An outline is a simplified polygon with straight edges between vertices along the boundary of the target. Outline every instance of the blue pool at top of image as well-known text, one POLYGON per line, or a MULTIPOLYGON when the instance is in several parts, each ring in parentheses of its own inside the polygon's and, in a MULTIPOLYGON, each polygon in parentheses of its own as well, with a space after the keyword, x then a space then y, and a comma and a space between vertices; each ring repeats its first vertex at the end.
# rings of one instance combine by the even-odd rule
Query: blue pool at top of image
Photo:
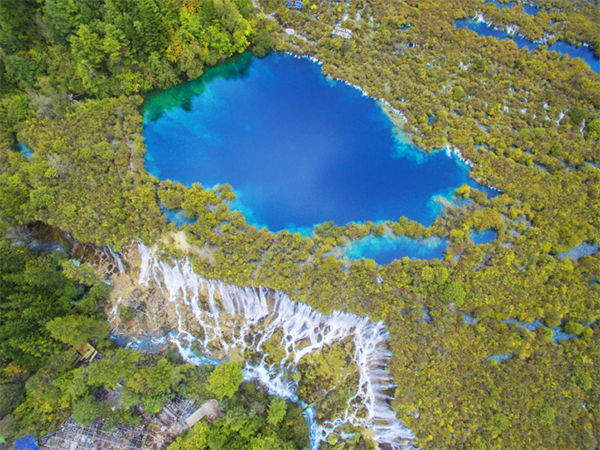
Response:
POLYGON ((402 215, 429 226, 442 211, 438 196, 449 198, 461 184, 477 185, 468 175, 468 167, 441 151, 428 155, 397 137, 392 122, 377 102, 348 85, 328 79, 321 74, 320 66, 308 60, 273 53, 262 60, 245 53, 235 60, 208 70, 201 78, 149 96, 145 106, 144 134, 147 147, 146 163, 149 171, 161 179, 169 179, 189 185, 197 181, 206 187, 230 183, 239 199, 231 206, 242 211, 251 224, 267 227, 273 231, 311 227, 325 221, 333 221, 340 225, 354 221, 398 220, 402 215))
MULTIPOLYGON (((525 48, 532 50, 542 44, 538 42, 534 42, 518 35, 510 35, 507 31, 495 28, 482 21, 464 20, 457 20, 454 25, 458 28, 467 28, 482 36, 493 37, 500 39, 509 39, 516 43, 519 48, 525 48)), ((555 51, 564 55, 568 55, 573 58, 582 58, 594 72, 600 73, 600 59, 596 57, 593 50, 588 46, 582 46, 578 47, 563 41, 557 41, 547 48, 550 51, 555 51)))
MULTIPOLYGON (((534 5, 530 4, 520 4, 526 14, 534 16, 540 11, 540 8, 534 5)), ((485 0, 483 4, 493 3, 500 9, 511 8, 518 4, 515 2, 505 3, 501 3, 497 0, 485 0)))

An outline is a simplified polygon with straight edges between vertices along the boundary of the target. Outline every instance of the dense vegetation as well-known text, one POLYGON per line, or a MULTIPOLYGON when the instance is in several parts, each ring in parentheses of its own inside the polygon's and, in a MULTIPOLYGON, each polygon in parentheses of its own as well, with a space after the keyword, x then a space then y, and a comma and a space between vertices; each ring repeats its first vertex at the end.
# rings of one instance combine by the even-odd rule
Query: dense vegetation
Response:
POLYGON ((308 448, 308 428, 302 415, 300 407, 279 397, 267 397, 256 383, 246 383, 238 390, 242 375, 242 364, 228 363, 220 366, 211 373, 208 382, 208 387, 219 398, 218 392, 224 387, 228 394, 224 403, 226 410, 225 414, 210 425, 205 422, 200 423, 169 446, 169 450, 231 449, 245 449, 260 450, 264 449, 283 450, 308 448))
POLYGON ((308 440, 308 429, 299 407, 278 397, 272 397, 253 383, 243 383, 242 365, 231 362, 218 367, 185 365, 174 347, 160 355, 146 355, 136 351, 119 348, 107 337, 108 327, 105 317, 99 312, 98 304, 111 290, 87 265, 73 265, 64 252, 39 253, 25 245, 13 245, 3 238, 0 242, 0 284, 2 295, 2 307, 0 311, 1 360, 0 385, 0 437, 8 440, 30 432, 39 435, 55 430, 70 414, 79 424, 88 425, 98 418, 105 419, 105 428, 109 430, 117 423, 135 426, 141 423, 143 418, 157 413, 177 394, 200 403, 210 398, 217 398, 225 414, 209 431, 209 437, 199 438, 200 433, 209 427, 205 422, 193 429, 193 434, 173 444, 173 449, 205 448, 194 439, 207 439, 212 448, 263 448, 268 443, 269 448, 305 448, 308 440), (74 346, 93 341, 103 356, 88 364, 79 364, 74 346), (244 442, 232 442, 241 426, 246 432, 244 442), (227 442, 224 447, 217 447, 213 442, 227 442), (82 279, 93 284, 81 284, 82 279))
POLYGON ((540 9, 535 15, 527 14, 524 9, 524 5, 516 2, 512 5, 507 1, 498 2, 501 6, 504 2, 505 7, 499 8, 491 2, 477 8, 483 13, 485 18, 491 20, 495 26, 504 27, 510 25, 518 28, 518 33, 533 41, 545 41, 550 45, 557 40, 562 40, 578 46, 588 43, 594 50, 596 55, 600 57, 600 37, 598 33, 600 20, 599 11, 596 5, 591 2, 581 1, 555 0, 536 2, 540 9))
MULTIPOLYGON (((547 32, 575 43, 588 42, 598 54, 598 6, 586 1, 537 0, 543 10, 533 19, 523 14, 520 5, 505 10, 474 0, 461 2, 407 1, 306 2, 303 12, 290 12, 281 1, 265 0, 261 4, 274 20, 258 15, 249 0, 111 0, 92 2, 14 0, 0 2, 0 206, 11 219, 24 224, 38 219, 67 231, 77 239, 120 249, 134 236, 150 242, 158 238, 166 251, 181 256, 186 250, 170 233, 159 207, 180 208, 196 223, 184 226, 189 243, 206 251, 192 257, 198 273, 242 285, 262 285, 280 290, 325 312, 338 308, 386 321, 394 354, 390 369, 398 386, 393 403, 402 419, 416 434, 419 448, 593 448, 599 445, 600 280, 600 253, 575 260, 555 256, 585 241, 600 242, 600 92, 600 78, 584 62, 538 48, 534 51, 518 50, 515 44, 455 29, 454 21, 482 11, 497 24, 518 24, 523 34, 535 40, 547 32), (473 163, 472 177, 503 192, 491 200, 481 192, 464 186, 457 194, 470 201, 459 207, 451 206, 429 229, 403 218, 384 224, 322 224, 311 238, 252 227, 227 205, 235 196, 228 185, 212 190, 156 180, 145 172, 140 93, 201 75, 203 69, 250 47, 260 57, 272 42, 276 49, 315 56, 323 62, 323 73, 362 87, 369 95, 384 99, 407 117, 403 127, 417 145, 429 150, 454 145, 473 163), (353 262, 335 259, 336 249, 351 239, 386 233, 410 236, 444 235, 452 242, 443 261, 400 260, 379 268, 371 259, 353 262), (527 322, 537 318, 580 337, 556 344, 546 326, 532 332, 500 321, 513 317, 527 322), (495 228, 500 235, 493 244, 475 246, 468 231, 495 228), (331 35, 335 23, 354 31, 351 41, 331 35), (17 140, 34 151, 29 158, 17 150, 17 140), (510 354, 513 358, 497 363, 489 355, 510 354), (424 323, 424 306, 434 320, 424 323), (287 35, 283 28, 294 28, 296 36, 287 35), (463 311, 478 319, 466 321, 463 311)), ((61 326, 39 326, 67 316, 97 318, 95 302, 104 297, 97 282, 66 277, 64 260, 3 242, 2 250, 2 387, 11 393, 1 412, 7 414, 24 399, 13 414, 22 429, 49 430, 72 408, 80 418, 104 411, 90 397, 100 384, 91 377, 67 368, 68 350, 59 343, 61 326), (55 385, 42 380, 65 380, 55 385)), ((238 419, 248 422, 248 443, 270 419, 265 409, 248 419, 248 410, 234 409, 212 429, 199 428, 176 444, 181 448, 233 437, 238 419)), ((167 388, 128 386, 136 403, 151 409, 182 384, 176 378, 194 370, 168 360, 132 363, 132 372, 175 366, 167 388), (148 389, 149 399, 135 397, 136 389, 148 389)), ((143 359, 141 355, 115 350, 114 359, 122 355, 143 359)))

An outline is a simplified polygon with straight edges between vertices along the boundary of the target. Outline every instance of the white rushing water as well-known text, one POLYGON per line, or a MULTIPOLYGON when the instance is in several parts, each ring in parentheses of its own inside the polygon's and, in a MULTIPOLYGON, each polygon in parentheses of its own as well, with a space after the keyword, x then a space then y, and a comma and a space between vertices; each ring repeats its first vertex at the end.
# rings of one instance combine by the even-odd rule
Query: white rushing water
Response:
POLYGON ((213 348, 264 351, 264 345, 276 334, 281 337, 281 346, 287 356, 280 362, 268 365, 265 355, 256 367, 246 362, 245 375, 246 380, 257 380, 273 394, 299 402, 296 383, 288 376, 305 356, 335 343, 351 339, 354 344, 354 359, 359 371, 359 379, 354 396, 350 399, 343 416, 327 423, 317 423, 315 408, 305 408, 305 416, 311 429, 311 448, 315 449, 337 427, 347 423, 373 430, 375 441, 396 448, 412 448, 410 442, 415 436, 397 418, 389 403, 393 382, 385 367, 391 355, 387 347, 389 336, 382 322, 372 322, 368 318, 338 311, 328 315, 321 314, 306 304, 294 301, 282 292, 228 285, 220 281, 205 279, 196 274, 188 260, 165 262, 155 255, 149 247, 139 244, 141 262, 138 283, 159 289, 170 302, 174 302, 179 323, 177 331, 169 334, 185 360, 195 365, 210 362, 213 348), (184 305, 191 310, 203 332, 203 338, 195 337, 185 329, 180 309, 184 305), (199 356, 191 347, 194 343, 202 349, 199 356))

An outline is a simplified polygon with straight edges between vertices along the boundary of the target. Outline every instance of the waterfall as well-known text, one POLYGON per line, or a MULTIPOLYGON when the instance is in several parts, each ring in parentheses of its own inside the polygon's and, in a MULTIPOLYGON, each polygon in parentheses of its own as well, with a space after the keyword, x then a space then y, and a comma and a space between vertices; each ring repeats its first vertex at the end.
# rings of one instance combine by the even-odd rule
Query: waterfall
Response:
POLYGON ((346 423, 373 430, 375 442, 388 445, 395 449, 411 447, 410 441, 415 437, 397 418, 389 403, 392 398, 386 393, 395 387, 385 367, 391 355, 387 347, 389 336, 382 321, 372 322, 368 318, 338 311, 325 316, 306 304, 293 301, 284 293, 260 288, 238 287, 215 280, 204 279, 195 273, 189 260, 164 262, 149 248, 140 243, 138 248, 141 261, 138 284, 159 289, 170 302, 174 302, 178 321, 178 330, 170 332, 170 338, 186 361, 196 365, 214 361, 214 348, 219 347, 224 351, 234 348, 259 352, 278 331, 282 336, 280 344, 286 355, 281 362, 269 365, 264 355, 258 365, 245 364, 245 380, 258 380, 273 394, 298 402, 297 383, 288 376, 305 356, 335 343, 351 339, 354 345, 354 359, 359 371, 359 379, 355 394, 350 399, 343 416, 324 423, 317 423, 315 410, 305 405, 305 416, 311 429, 311 449, 318 449, 320 443, 337 427, 346 423), (184 328, 180 306, 188 307, 203 332, 203 337, 197 338, 184 328), (193 344, 200 347, 202 355, 191 349, 193 344))
POLYGON ((114 252, 111 247, 108 247, 108 254, 106 253, 106 249, 104 252, 109 258, 113 260, 117 267, 119 271, 119 273, 125 273, 125 270, 123 265, 122 260, 119 254, 114 252))
POLYGON ((122 301, 122 296, 119 296, 113 307, 109 312, 108 315, 111 320, 113 320, 117 318, 118 314, 118 309, 119 305, 122 301))

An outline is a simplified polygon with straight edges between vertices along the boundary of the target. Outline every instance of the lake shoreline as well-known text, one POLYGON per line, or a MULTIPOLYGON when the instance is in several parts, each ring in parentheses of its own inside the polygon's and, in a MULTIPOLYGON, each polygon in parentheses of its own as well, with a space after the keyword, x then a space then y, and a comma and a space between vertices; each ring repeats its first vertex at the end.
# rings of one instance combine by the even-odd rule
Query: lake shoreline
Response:
MULTIPOLYGON (((424 154, 428 155, 444 150, 449 157, 455 157, 460 161, 469 167, 469 173, 474 164, 471 160, 463 156, 462 152, 458 147, 454 146, 450 143, 441 148, 426 148, 414 145, 412 137, 413 133, 404 128, 404 125, 409 122, 403 112, 393 107, 387 100, 369 95, 364 89, 345 80, 340 78, 333 78, 329 77, 333 80, 347 85, 360 91, 362 95, 372 99, 377 102, 393 124, 394 132, 397 138, 406 143, 412 145, 424 154)), ((305 55, 286 51, 284 52, 273 52, 275 53, 288 55, 298 59, 307 59, 322 67, 323 63, 313 55, 305 55)), ((482 186, 498 193, 503 193, 502 189, 489 185, 485 185, 469 175, 470 178, 482 186)))
MULTIPOLYGON (((382 109, 392 122, 394 126, 396 134, 403 139, 404 142, 411 143, 413 142, 410 133, 402 126, 408 122, 406 117, 403 112, 395 108, 386 100, 382 98, 377 98, 368 94, 362 87, 353 84, 346 80, 339 78, 334 78, 327 75, 323 75, 336 82, 340 82, 344 84, 360 91, 363 96, 373 99, 380 105, 382 109)), ((321 67, 324 63, 318 59, 313 55, 304 55, 288 51, 282 52, 275 51, 274 53, 288 55, 298 59, 307 59, 315 63, 321 67)), ((418 147, 422 152, 428 154, 441 150, 418 147)))
POLYGON ((313 56, 274 51, 270 57, 250 59, 249 55, 236 64, 213 69, 218 76, 197 80, 183 87, 156 93, 146 104, 144 131, 147 147, 146 160, 149 173, 189 185, 199 181, 205 186, 228 183, 235 187, 237 198, 247 210, 233 204, 255 225, 277 230, 311 226, 332 220, 340 225, 352 222, 390 220, 405 216, 426 226, 431 225, 443 211, 431 205, 433 197, 446 196, 465 184, 482 189, 468 173, 473 164, 457 149, 440 148, 427 151, 415 145, 402 130, 404 116, 384 99, 373 98, 358 86, 323 75, 318 59, 313 56), (250 209, 257 213, 254 221, 249 213, 250 209), (359 195, 360 203, 349 200, 359 195), (259 173, 270 174, 268 178, 258 176, 259 173), (301 199, 295 192, 304 192, 301 199))

